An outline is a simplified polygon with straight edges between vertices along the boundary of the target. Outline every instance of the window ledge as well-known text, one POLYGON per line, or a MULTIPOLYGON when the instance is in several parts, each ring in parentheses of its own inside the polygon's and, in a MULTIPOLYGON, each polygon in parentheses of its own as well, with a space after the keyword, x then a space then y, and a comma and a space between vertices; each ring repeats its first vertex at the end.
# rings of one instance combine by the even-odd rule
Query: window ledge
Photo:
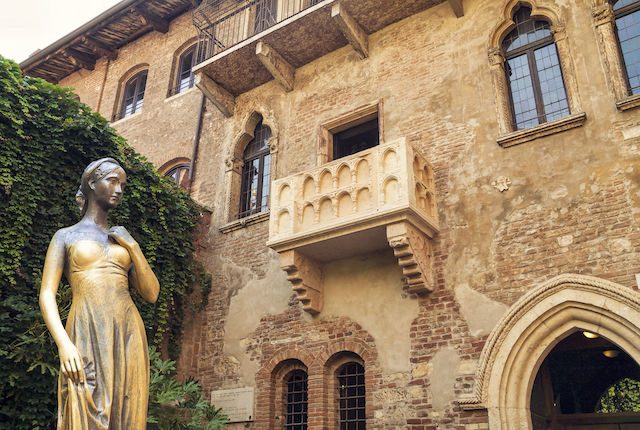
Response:
POLYGON ((194 84, 194 86, 185 90, 181 92, 170 96, 164 99, 165 103, 169 102, 186 95, 196 91, 198 89, 194 84))
POLYGON ((119 119, 115 121, 110 123, 111 126, 114 126, 125 122, 142 114, 142 110, 141 110, 125 117, 119 119))
POLYGON ((508 147, 533 140, 545 136, 561 132, 570 129, 582 126, 586 120, 586 112, 582 112, 574 114, 552 121, 529 128, 509 133, 498 137, 497 142, 501 147, 508 147))
POLYGON ((219 228, 219 231, 224 234, 240 229, 245 228, 246 226, 266 221, 269 219, 270 211, 268 210, 263 212, 262 212, 245 217, 228 223, 219 228))
POLYGON ((616 106, 619 111, 624 111, 640 107, 640 94, 636 94, 638 95, 629 96, 622 99, 616 101, 616 106))

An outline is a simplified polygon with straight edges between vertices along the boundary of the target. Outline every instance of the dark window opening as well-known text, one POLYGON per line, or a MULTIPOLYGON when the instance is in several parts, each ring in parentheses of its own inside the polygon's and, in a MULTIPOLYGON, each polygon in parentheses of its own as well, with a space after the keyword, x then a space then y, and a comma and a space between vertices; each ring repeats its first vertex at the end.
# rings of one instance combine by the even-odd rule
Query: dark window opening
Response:
POLYGON ((260 121, 256 127, 253 138, 246 147, 243 154, 243 162, 241 186, 239 218, 245 217, 254 214, 268 210, 268 204, 270 180, 270 149, 267 144, 271 134, 271 130, 260 121))
POLYGON ((627 83, 628 89, 631 95, 640 94, 640 1, 634 0, 620 0, 614 2, 615 25, 627 83))
POLYGON ((337 372, 338 388, 338 414, 340 430, 366 430, 364 366, 356 362, 349 362, 340 367, 337 372))
POLYGON ((184 188, 185 184, 189 174, 189 169, 190 165, 188 163, 184 163, 174 167, 167 172, 165 176, 171 179, 175 184, 184 188))
POLYGON ((308 389, 307 374, 302 370, 294 370, 285 378, 286 396, 286 419, 285 430, 307 430, 308 395, 308 389))
POLYGON ((378 117, 333 134, 333 159, 342 158, 373 147, 379 145, 379 134, 378 117))
POLYGON ((542 21, 536 21, 531 18, 531 9, 522 6, 513 17, 516 27, 504 40, 502 46, 506 59, 505 66, 509 88, 514 130, 524 129, 560 118, 569 115, 569 107, 557 50, 551 32, 549 23, 542 21))
POLYGON ((640 428, 640 413, 633 410, 640 410, 640 383, 640 366, 627 354, 608 340, 587 332, 576 332, 559 343, 544 360, 536 377, 531 396, 531 415, 534 430, 555 429, 559 430, 572 429, 596 430, 606 423, 614 428, 640 428), (636 398, 635 404, 623 401, 636 398))
POLYGON ((141 110, 143 103, 147 77, 147 71, 145 70, 132 77, 125 85, 123 95, 123 99, 120 112, 116 115, 116 119, 124 118, 133 114, 141 110))

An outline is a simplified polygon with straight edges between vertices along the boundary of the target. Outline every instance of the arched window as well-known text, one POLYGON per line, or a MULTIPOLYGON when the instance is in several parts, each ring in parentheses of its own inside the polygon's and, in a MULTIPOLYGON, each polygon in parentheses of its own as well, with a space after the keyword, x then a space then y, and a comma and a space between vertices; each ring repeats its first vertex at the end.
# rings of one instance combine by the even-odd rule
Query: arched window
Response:
POLYGON ((614 11, 616 31, 623 63, 627 87, 630 95, 640 94, 640 1, 636 0, 619 0, 612 2, 614 11))
POLYGON ((116 118, 119 119, 129 116, 136 112, 140 111, 142 107, 146 85, 147 77, 147 69, 138 73, 129 79, 124 86, 122 102, 120 111, 116 118))
POLYGON ((190 167, 189 163, 182 163, 177 165, 166 172, 164 176, 168 177, 179 186, 183 187, 186 182, 189 172, 190 167))
POLYGON ((271 135, 271 130, 260 121, 255 128, 253 139, 249 142, 243 153, 243 160, 240 201, 239 218, 245 217, 254 214, 268 210, 268 202, 270 182, 270 149, 267 143, 271 135))
POLYGON ((362 430, 366 428, 365 401, 365 389, 364 366, 357 362, 350 361, 340 366, 336 372, 338 396, 337 400, 339 428, 342 430, 362 430))
POLYGON ((192 72, 193 66, 196 65, 198 44, 196 43, 185 50, 179 57, 177 66, 177 72, 174 84, 170 91, 169 95, 173 95, 181 93, 191 88, 195 85, 196 76, 192 72))
POLYGON ((308 390, 307 373, 301 369, 297 369, 288 373, 284 379, 284 388, 283 392, 285 397, 284 402, 284 407, 285 421, 284 428, 287 430, 307 430, 308 390))
POLYGON ((557 50, 554 42, 549 23, 531 19, 531 8, 521 7, 512 17, 517 27, 507 35, 502 44, 505 60, 505 68, 509 89, 513 123, 513 130, 524 129, 569 115, 570 112, 557 50))

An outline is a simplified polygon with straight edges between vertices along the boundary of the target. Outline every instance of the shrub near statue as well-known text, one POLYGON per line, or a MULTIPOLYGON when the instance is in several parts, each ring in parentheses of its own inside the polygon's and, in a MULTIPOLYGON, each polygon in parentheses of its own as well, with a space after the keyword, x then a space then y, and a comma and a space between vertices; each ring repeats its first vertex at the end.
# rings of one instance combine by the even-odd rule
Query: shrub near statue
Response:
POLYGON ((50 243, 45 262, 40 295, 40 306, 47 326, 57 345, 60 358, 60 373, 58 385, 58 429, 129 429, 134 430, 146 428, 149 382, 149 364, 146 334, 142 320, 129 294, 129 280, 145 300, 155 303, 159 292, 159 284, 137 243, 124 227, 107 227, 107 212, 118 205, 125 187, 126 175, 116 160, 108 157, 89 163, 82 176, 81 184, 76 197, 83 217, 79 223, 56 232, 50 243), (63 271, 71 287, 73 299, 65 330, 62 325, 56 301, 56 293, 63 271))

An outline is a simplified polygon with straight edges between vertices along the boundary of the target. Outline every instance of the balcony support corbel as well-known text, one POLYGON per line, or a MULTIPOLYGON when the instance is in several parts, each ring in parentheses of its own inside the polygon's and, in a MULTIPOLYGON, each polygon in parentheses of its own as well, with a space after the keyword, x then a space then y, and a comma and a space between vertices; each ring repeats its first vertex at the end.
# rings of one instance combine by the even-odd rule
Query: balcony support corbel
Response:
POLYGON ((331 12, 331 16, 338 26, 340 30, 353 48, 357 52, 361 59, 368 58, 368 37, 364 30, 360 26, 339 2, 332 6, 331 12))
POLYGON ((399 264, 402 268, 406 281, 408 292, 421 294, 430 292, 434 290, 432 275, 432 252, 431 239, 423 232, 406 221, 403 221, 387 225, 386 230, 387 237, 389 244, 393 250, 399 264))
POLYGON ((464 15, 462 2, 464 1, 462 0, 448 0, 451 7, 453 11, 457 18, 459 18, 463 16, 464 15))
POLYGON ((294 78, 295 68, 288 63, 280 54, 267 44, 262 41, 258 41, 256 48, 256 54, 258 58, 271 74, 277 82, 281 84, 287 92, 292 91, 294 86, 294 78))
POLYGON ((323 304, 322 274, 320 264, 312 259, 295 250, 280 251, 280 260, 281 268, 288 274, 287 279, 292 283, 293 289, 296 293, 305 311, 313 315, 317 314, 322 310, 323 304))
POLYGON ((205 95, 221 112, 226 118, 232 117, 235 106, 235 97, 219 85, 203 72, 200 72, 196 74, 198 78, 196 84, 196 85, 205 95))

